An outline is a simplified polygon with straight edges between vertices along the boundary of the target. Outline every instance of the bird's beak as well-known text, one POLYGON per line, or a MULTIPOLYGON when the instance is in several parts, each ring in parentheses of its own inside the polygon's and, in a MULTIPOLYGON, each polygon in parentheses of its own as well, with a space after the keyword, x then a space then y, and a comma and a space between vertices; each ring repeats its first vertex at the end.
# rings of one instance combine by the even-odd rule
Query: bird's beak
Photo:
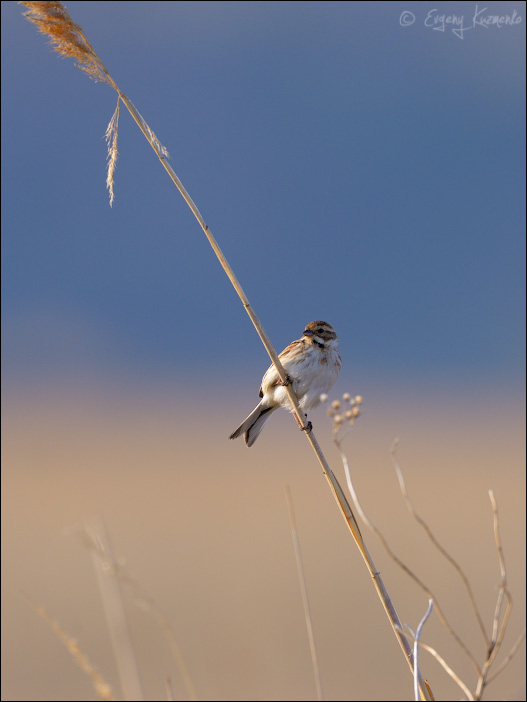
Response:
POLYGON ((303 331, 303 336, 311 337, 314 336, 314 332, 313 331, 309 329, 305 329, 304 333, 303 331))

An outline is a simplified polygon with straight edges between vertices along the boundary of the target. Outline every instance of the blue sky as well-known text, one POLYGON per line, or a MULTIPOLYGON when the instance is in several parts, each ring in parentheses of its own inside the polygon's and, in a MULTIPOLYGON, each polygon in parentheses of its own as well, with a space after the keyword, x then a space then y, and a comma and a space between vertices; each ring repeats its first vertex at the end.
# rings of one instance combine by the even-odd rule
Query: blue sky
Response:
MULTIPOLYGON (((516 23, 485 27, 473 22, 477 4, 466 2, 68 2, 67 9, 86 34, 118 85, 131 99, 171 154, 171 163, 207 221, 278 350, 297 337, 312 318, 329 320, 340 335, 345 377, 427 380, 440 386, 524 387, 525 319, 525 3, 490 2, 483 16, 506 15, 516 23), (464 18, 462 38, 436 22, 442 16, 464 18)), ((55 55, 13 2, 2 2, 2 344, 4 382, 52 378, 58 375, 199 378, 210 372, 229 381, 239 376, 256 387, 269 362, 256 333, 193 217, 124 107, 121 112, 115 205, 110 209, 105 188, 105 131, 117 101, 111 88, 88 80, 71 62, 55 55)))

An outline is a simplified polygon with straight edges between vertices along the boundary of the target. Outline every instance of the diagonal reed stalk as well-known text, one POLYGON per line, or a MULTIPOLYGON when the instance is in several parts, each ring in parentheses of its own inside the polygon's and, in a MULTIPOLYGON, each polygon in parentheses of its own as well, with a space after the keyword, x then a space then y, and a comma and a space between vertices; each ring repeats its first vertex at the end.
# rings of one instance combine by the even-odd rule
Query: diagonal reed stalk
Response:
MULTIPOLYGON (((74 23, 61 2, 18 2, 28 9, 24 16, 37 26, 38 30, 49 37, 51 45, 61 56, 75 58, 78 67, 94 80, 105 83, 112 87, 118 94, 118 106, 113 120, 117 123, 119 102, 123 102, 197 220, 225 272, 236 291, 285 387, 292 407, 300 426, 307 429, 304 413, 300 410, 297 397, 291 385, 286 383, 286 373, 270 340, 227 260, 194 202, 167 160, 168 154, 128 97, 121 91, 92 47, 80 26, 74 23)), ((394 632, 413 674, 414 669, 412 648, 402 630, 401 624, 380 577, 367 550, 354 515, 338 481, 331 470, 313 432, 305 431, 306 437, 313 449, 342 514, 365 562, 394 632)), ((114 170, 117 153, 115 126, 108 129, 107 138, 111 143, 109 170, 114 170)), ((418 670, 420 696, 426 700, 431 699, 430 693, 418 670)), ((113 193, 110 181, 108 185, 112 201, 113 193)))

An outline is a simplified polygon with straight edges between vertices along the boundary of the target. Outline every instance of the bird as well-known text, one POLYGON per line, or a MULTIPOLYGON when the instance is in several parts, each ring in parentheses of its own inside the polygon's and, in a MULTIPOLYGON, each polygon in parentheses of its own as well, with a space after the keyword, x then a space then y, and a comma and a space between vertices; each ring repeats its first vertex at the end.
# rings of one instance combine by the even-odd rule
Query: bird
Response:
MULTIPOLYGON (((318 320, 308 323, 301 338, 292 342, 278 355, 287 376, 287 384, 291 383, 302 410, 312 409, 321 402, 321 395, 329 392, 336 380, 341 367, 338 338, 332 326, 326 322, 318 320)), ((229 439, 236 439, 243 434, 247 447, 251 447, 257 439, 265 424, 273 412, 280 407, 292 410, 285 386, 272 363, 263 377, 259 392, 260 402, 236 430, 230 435, 229 439)), ((308 423, 307 430, 311 429, 312 424, 308 423)))

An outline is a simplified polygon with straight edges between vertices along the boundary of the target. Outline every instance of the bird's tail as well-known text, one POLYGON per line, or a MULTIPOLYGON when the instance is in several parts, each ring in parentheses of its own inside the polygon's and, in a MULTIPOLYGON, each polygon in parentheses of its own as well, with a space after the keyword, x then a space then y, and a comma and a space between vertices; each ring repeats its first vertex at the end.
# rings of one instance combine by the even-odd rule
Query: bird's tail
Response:
POLYGON ((272 412, 278 408, 278 405, 270 407, 262 408, 260 403, 250 414, 238 428, 230 435, 229 439, 235 439, 244 434, 245 442, 248 447, 252 446, 262 430, 264 425, 270 416, 272 412))

